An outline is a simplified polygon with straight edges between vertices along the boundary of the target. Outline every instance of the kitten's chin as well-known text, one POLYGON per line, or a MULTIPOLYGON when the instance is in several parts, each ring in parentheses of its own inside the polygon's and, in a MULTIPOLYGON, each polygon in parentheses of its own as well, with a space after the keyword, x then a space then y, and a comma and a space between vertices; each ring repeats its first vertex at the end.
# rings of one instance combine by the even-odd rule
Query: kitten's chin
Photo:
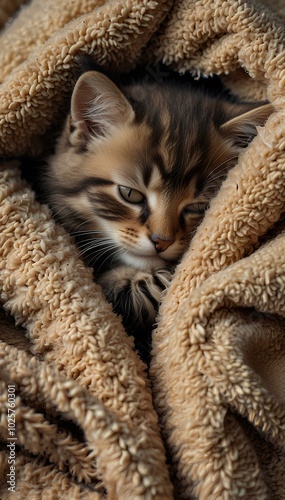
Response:
POLYGON ((135 255, 128 252, 124 255, 123 259, 124 263, 138 269, 143 270, 147 270, 149 271, 156 268, 162 267, 166 267, 170 264, 167 261, 161 258, 157 255, 151 256, 135 255))

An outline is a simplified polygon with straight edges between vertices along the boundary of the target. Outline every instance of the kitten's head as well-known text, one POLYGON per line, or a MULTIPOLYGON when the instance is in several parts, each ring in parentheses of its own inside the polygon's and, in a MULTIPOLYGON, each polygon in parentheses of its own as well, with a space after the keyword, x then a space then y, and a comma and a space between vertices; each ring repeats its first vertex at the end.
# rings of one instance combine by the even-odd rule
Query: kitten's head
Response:
POLYGON ((50 187, 52 204, 60 219, 74 233, 87 232, 93 240, 93 248, 103 255, 110 256, 141 269, 150 269, 175 262, 187 248, 194 230, 202 217, 210 199, 216 191, 229 168, 234 165, 240 152, 256 134, 256 125, 262 125, 272 110, 270 105, 260 105, 236 104, 210 97, 190 87, 167 82, 155 87, 145 81, 125 86, 122 91, 107 77, 95 71, 89 71, 80 77, 74 89, 71 104, 71 112, 51 163, 50 187))

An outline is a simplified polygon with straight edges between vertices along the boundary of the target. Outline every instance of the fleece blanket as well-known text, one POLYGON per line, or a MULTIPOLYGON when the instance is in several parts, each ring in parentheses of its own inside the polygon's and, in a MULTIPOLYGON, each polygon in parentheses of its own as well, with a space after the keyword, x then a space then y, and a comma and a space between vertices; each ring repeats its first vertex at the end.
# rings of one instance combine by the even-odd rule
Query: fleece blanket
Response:
MULTIPOLYGON (((282 0, 258 3, 253 0, 54 0, 0 1, 0 39, 0 269, 0 499, 173 499, 285 498, 285 224, 282 215, 285 208, 285 8, 282 0), (157 327, 153 333, 151 365, 148 372, 133 347, 133 339, 128 337, 97 284, 93 280, 92 271, 84 266, 70 236, 53 220, 47 207, 38 203, 30 186, 21 177, 21 155, 38 156, 48 147, 74 81, 75 58, 80 53, 92 54, 103 67, 126 72, 140 62, 147 67, 160 61, 179 72, 190 72, 198 78, 219 75, 231 92, 246 100, 269 99, 275 110, 228 175, 178 267, 160 309, 157 327)), ((154 76, 158 84, 163 75, 157 71, 154 76)))

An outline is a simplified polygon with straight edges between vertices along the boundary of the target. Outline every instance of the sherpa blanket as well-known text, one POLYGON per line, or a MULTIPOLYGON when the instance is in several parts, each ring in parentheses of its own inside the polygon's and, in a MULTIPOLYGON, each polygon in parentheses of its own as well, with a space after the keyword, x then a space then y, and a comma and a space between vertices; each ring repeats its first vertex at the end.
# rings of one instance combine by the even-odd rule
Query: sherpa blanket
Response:
MULTIPOLYGON (((0 22, 3 29, 0 40, 0 178, 0 288, 2 311, 0 318, 0 499, 172 499, 285 498, 285 239, 283 215, 285 203, 285 8, 282 0, 259 4, 251 0, 34 0, 28 2, 1 0, 0 22), (175 70, 197 76, 219 75, 231 92, 246 100, 267 98, 276 109, 225 180, 176 271, 159 313, 158 325, 153 334, 153 350, 149 374, 133 348, 133 341, 126 333, 90 272, 82 263, 71 238, 53 220, 48 208, 36 202, 30 186, 21 179, 20 155, 36 156, 45 151, 74 82, 75 57, 80 53, 91 53, 103 67, 127 71, 140 62, 147 66, 161 60, 175 70)), ((164 75, 156 73, 158 83, 164 75)))

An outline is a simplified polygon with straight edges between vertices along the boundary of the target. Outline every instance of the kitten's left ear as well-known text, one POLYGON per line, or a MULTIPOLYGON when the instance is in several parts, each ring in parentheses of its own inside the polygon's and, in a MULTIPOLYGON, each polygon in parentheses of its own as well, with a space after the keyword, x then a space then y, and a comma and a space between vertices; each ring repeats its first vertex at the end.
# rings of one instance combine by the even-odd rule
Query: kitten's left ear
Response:
POLYGON ((239 147, 246 147, 253 137, 257 135, 257 126, 263 126, 270 115, 274 111, 274 107, 268 103, 253 108, 230 119, 221 125, 219 129, 222 133, 224 135, 233 139, 235 144, 239 147))
POLYGON ((90 71, 85 73, 78 79, 73 92, 71 102, 71 128, 70 132, 76 140, 71 142, 83 142, 87 143, 91 137, 103 137, 109 134, 112 127, 126 123, 134 118, 134 112, 130 104, 117 86, 106 76, 96 71, 90 71))

